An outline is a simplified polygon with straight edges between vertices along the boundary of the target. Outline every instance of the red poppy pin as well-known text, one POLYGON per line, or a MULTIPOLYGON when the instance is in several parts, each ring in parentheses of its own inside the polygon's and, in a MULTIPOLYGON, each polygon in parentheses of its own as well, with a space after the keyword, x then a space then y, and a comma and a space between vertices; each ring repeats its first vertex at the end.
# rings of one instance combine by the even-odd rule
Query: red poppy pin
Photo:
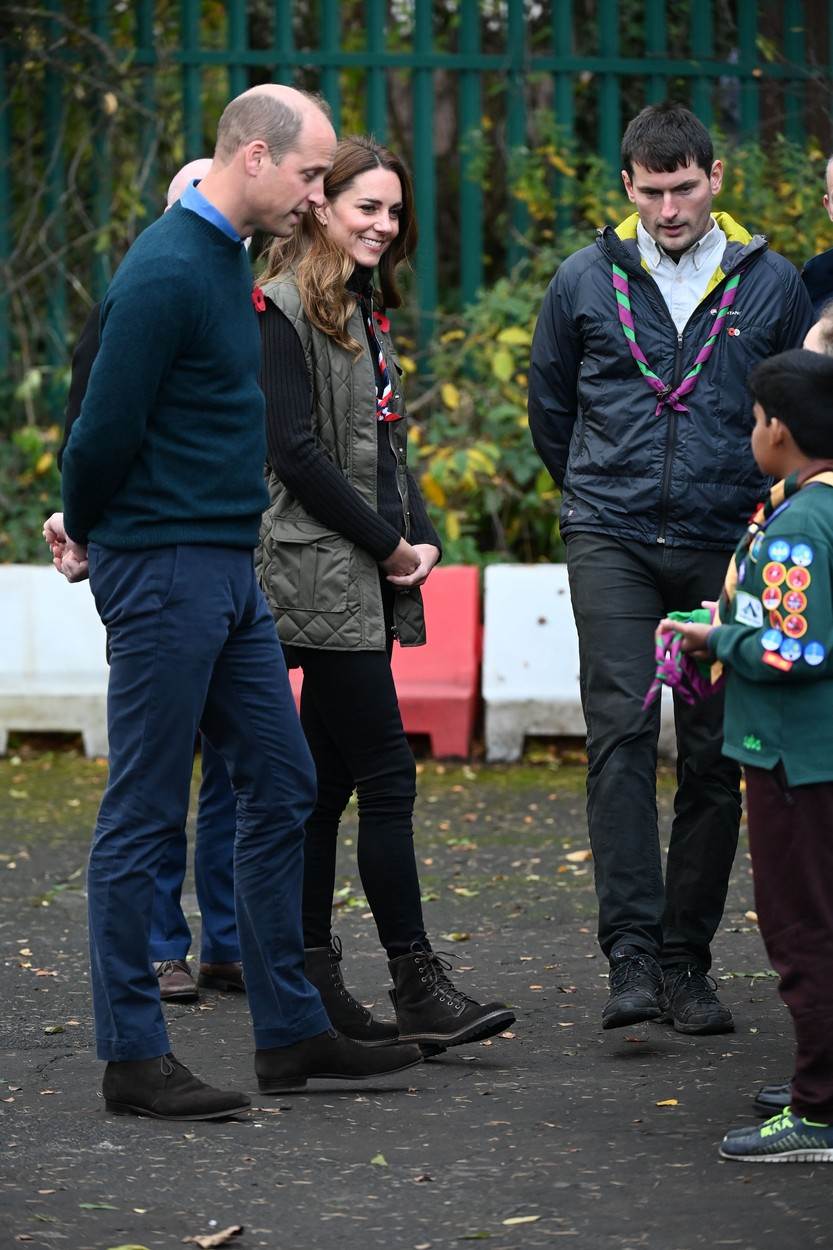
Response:
POLYGON ((259 313, 265 312, 266 308, 266 302, 264 294, 262 290, 259 286, 254 286, 252 293, 252 300, 255 310, 259 313))
POLYGON ((373 318, 380 330, 384 333, 388 333, 390 329, 390 319, 382 313, 378 311, 373 311, 373 318))

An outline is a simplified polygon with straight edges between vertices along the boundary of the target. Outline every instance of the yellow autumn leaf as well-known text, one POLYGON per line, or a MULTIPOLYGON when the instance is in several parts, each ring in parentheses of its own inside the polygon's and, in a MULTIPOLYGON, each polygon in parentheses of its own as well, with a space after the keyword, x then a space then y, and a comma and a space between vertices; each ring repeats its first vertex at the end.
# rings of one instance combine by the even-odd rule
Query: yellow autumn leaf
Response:
POLYGON ((440 336, 440 343, 446 343, 461 340, 465 338, 465 331, 459 328, 447 331, 440 336))
POLYGON ((417 367, 413 359, 405 355, 399 355, 399 362, 402 368, 405 373, 412 373, 416 372, 417 367))
POLYGON ((504 1225, 516 1225, 534 1222, 538 1221, 542 1217, 535 1215, 531 1216, 523 1216, 507 1218, 503 1222, 504 1225))
POLYGON ((429 474, 424 474, 421 479, 422 491, 427 500, 439 507, 444 507, 446 503, 446 496, 444 490, 436 480, 429 474))
POLYGON ((659 1107, 674 1107, 679 1105, 679 1100, 672 1098, 668 1099, 659 1101, 654 1104, 659 1107))
POLYGON ((453 411, 458 409, 460 405, 460 394, 458 389, 453 383, 447 382, 441 386, 441 398, 446 407, 453 411))
POLYGON ((507 382, 512 377, 514 370, 513 358, 511 352, 504 348, 501 348, 496 351, 492 359, 492 371, 496 378, 503 382, 507 382))
POLYGON ((510 326, 499 333, 497 337, 499 342, 509 345, 527 345, 531 344, 532 338, 531 332, 527 329, 519 326, 510 326))
POLYGON ((573 863, 581 863, 589 861, 593 858, 591 849, 586 848, 581 850, 570 852, 565 856, 566 860, 573 863))
POLYGON ((37 460, 35 467, 35 471, 37 475, 42 475, 51 467, 54 458, 52 452, 43 452, 37 460))
POLYGON ((458 512, 448 512, 446 519, 446 531, 450 540, 455 541, 460 538, 461 530, 460 521, 458 512))

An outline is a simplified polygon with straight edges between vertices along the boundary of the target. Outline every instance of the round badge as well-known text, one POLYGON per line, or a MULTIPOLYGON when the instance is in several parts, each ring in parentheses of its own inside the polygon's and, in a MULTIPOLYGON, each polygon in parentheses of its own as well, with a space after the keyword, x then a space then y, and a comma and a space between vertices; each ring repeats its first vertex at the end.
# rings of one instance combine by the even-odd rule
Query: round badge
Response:
POLYGON ((794 566, 786 575, 786 580, 788 587, 792 590, 801 591, 805 591, 810 584, 812 579, 808 570, 802 566, 794 566))
POLYGON ((761 637, 761 644, 765 650, 772 651, 778 651, 783 641, 783 635, 779 629, 768 629, 761 637))
POLYGON ((780 653, 783 658, 789 661, 794 662, 801 658, 802 652, 802 644, 795 639, 787 637, 781 645, 780 649, 780 653))
POLYGON ((790 545, 784 538, 779 538, 772 541, 768 548, 768 554, 771 561, 785 562, 790 555, 790 545))
POLYGON ((760 551, 764 541, 764 534, 759 532, 753 540, 749 549, 749 554, 753 562, 757 562, 760 551))
MULTIPOLYGON (((793 563, 801 567, 809 566, 813 562, 814 556, 813 549, 806 543, 797 543, 792 548, 791 555, 793 563)), ((784 559, 788 558, 785 555, 784 559)))
POLYGON ((768 585, 778 586, 784 581, 786 574, 786 570, 784 564, 780 562, 770 562, 764 566, 762 573, 763 580, 768 585))
POLYGON ((783 622, 781 612, 776 609, 769 612, 769 623, 772 628, 777 630, 781 629, 783 622))
POLYGON ((784 632, 791 638, 801 638, 806 632, 808 627, 806 619, 802 616, 798 614, 793 614, 785 618, 783 625, 784 632))
POLYGON ((802 613, 806 609, 807 603, 807 597, 803 592, 793 590, 786 593, 783 600, 784 606, 787 611, 791 613, 802 613))
POLYGON ((817 666, 823 663, 826 657, 825 648, 819 642, 811 641, 806 644, 804 648, 804 658, 806 662, 812 666, 817 666))
POLYGON ((775 586, 767 586, 763 592, 761 598, 764 608, 768 611, 772 611, 778 608, 781 602, 782 595, 780 590, 775 586))

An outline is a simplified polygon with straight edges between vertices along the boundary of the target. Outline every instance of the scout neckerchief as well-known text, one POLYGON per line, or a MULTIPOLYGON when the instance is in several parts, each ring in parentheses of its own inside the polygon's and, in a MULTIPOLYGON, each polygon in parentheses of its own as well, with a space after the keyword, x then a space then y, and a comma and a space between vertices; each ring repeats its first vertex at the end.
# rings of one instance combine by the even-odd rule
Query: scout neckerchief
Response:
POLYGON ((687 408, 680 399, 694 390, 700 373, 710 356, 733 302, 740 279, 740 273, 735 274, 727 283, 706 341, 698 353, 693 366, 676 388, 662 381, 652 369, 636 338, 633 316, 629 295, 629 281, 626 272, 616 264, 612 263, 612 279, 616 297, 619 320, 631 354, 648 385, 657 393, 658 399, 655 415, 660 416, 666 403, 677 412, 688 412, 687 408))
MULTIPOLYGON (((814 461, 798 472, 792 474, 772 487, 769 498, 758 507, 729 563, 722 590, 712 622, 716 626, 727 620, 736 591, 739 577, 739 568, 757 535, 765 529, 774 512, 801 489, 812 483, 820 482, 833 486, 833 461, 814 461)), ((716 682, 722 673, 723 666, 719 660, 712 665, 712 682, 716 682)))

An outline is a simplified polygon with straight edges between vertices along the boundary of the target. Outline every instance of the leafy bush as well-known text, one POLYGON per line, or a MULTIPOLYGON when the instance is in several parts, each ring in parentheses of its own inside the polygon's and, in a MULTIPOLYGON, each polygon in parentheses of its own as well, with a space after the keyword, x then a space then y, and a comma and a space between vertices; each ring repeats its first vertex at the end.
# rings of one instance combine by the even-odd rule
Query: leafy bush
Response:
POLYGON ((42 538, 42 526, 48 515, 60 507, 60 480, 56 463, 56 454, 62 438, 62 429, 56 425, 45 428, 27 424, 14 431, 9 439, 0 443, 0 562, 44 562, 51 558, 42 538))

